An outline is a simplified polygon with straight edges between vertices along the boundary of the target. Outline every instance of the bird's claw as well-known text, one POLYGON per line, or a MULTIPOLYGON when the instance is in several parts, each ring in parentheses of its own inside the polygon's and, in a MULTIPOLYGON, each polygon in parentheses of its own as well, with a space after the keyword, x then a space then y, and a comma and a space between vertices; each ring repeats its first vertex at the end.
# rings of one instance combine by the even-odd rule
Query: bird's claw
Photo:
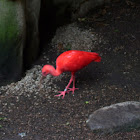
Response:
POLYGON ((64 96, 61 98, 64 99, 65 94, 69 91, 60 91, 58 92, 62 94, 54 95, 58 97, 60 96, 64 96))
POLYGON ((73 95, 75 93, 73 92, 77 89, 78 89, 80 88, 76 88, 72 87, 74 88, 70 88, 63 90, 65 91, 59 91, 60 94, 54 96, 60 97, 58 96, 63 96, 62 99, 64 99, 65 94, 70 92, 71 90, 73 95))
POLYGON ((80 89, 78 88, 68 88, 68 92, 72 91, 72 94, 74 94, 74 92, 76 89, 80 89))

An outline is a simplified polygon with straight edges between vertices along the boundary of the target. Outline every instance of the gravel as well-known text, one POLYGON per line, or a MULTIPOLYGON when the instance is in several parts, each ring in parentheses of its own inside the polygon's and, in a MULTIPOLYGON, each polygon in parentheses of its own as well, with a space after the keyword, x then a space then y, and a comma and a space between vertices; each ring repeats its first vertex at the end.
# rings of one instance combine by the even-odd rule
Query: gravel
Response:
POLYGON ((99 44, 99 42, 103 42, 103 40, 100 34, 100 37, 99 34, 95 34, 92 30, 93 29, 87 29, 89 30, 84 29, 83 31, 83 29, 78 27, 77 23, 73 23, 68 25, 58 28, 60 29, 57 29, 56 33, 53 39, 52 40, 51 45, 55 48, 57 48, 58 44, 61 43, 63 44, 66 49, 69 49, 70 46, 70 49, 75 50, 80 50, 87 51, 91 52, 90 51, 95 49, 97 44, 99 44))

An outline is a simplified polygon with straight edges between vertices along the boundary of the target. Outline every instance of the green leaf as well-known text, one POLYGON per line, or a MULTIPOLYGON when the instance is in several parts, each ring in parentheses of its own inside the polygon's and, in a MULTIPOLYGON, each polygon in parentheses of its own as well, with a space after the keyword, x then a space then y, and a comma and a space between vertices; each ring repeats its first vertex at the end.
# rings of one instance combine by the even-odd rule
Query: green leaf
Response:
POLYGON ((89 101, 85 101, 85 104, 89 104, 89 101))

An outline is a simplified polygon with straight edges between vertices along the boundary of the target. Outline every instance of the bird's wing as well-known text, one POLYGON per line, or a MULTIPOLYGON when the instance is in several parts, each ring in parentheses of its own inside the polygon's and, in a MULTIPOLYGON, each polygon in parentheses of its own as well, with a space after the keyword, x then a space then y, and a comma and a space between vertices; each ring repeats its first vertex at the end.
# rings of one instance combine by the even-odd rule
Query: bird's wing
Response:
POLYGON ((69 52, 65 52, 58 57, 56 62, 57 68, 61 69, 61 71, 68 71, 75 72, 81 69, 93 61, 93 59, 88 55, 86 54, 89 54, 81 51, 71 51, 69 52))

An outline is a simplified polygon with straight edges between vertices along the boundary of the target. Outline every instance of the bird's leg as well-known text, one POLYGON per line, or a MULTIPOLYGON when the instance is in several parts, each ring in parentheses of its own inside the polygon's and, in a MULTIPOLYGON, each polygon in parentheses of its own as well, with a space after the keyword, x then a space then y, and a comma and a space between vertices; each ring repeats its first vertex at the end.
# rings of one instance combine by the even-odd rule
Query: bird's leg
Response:
POLYGON ((75 74, 72 73, 73 77, 73 88, 68 88, 69 90, 67 91, 72 91, 72 94, 74 94, 74 91, 79 88, 75 88, 75 74))
POLYGON ((54 96, 64 96, 61 98, 64 98, 65 94, 70 92, 68 91, 69 87, 72 82, 74 78, 74 74, 73 72, 70 80, 68 84, 64 90, 65 91, 59 91, 59 93, 62 93, 54 96))

